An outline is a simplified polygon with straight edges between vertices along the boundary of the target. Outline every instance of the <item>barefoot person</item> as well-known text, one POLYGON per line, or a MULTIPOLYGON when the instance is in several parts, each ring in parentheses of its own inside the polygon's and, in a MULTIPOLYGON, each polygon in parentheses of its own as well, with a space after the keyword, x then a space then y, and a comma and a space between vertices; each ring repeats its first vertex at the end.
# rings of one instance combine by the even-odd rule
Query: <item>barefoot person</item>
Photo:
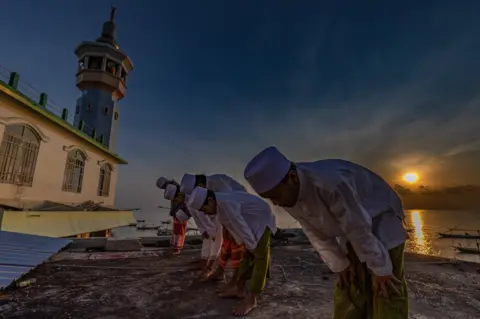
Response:
MULTIPOLYGON (((209 175, 199 174, 195 175, 189 174, 185 174, 182 179, 180 185, 181 191, 190 195, 194 188, 198 186, 206 188, 214 192, 247 192, 244 186, 231 177, 224 174, 217 174, 209 175)), ((240 264, 244 251, 244 247, 235 243, 231 238, 227 230, 223 229, 218 223, 215 224, 219 226, 218 232, 222 233, 222 242, 217 242, 222 245, 219 260, 219 264, 216 270, 204 278, 204 280, 216 280, 223 281, 225 278, 225 268, 228 261, 230 258, 231 267, 235 269, 240 264)), ((221 290, 232 285, 236 277, 234 272, 234 276, 228 281, 227 285, 221 288, 221 290)), ((214 266, 211 262, 208 266, 214 266)))
POLYGON ((216 227, 212 221, 204 214, 193 210, 190 211, 186 206, 185 201, 186 195, 178 189, 180 187, 174 184, 166 185, 164 196, 166 199, 171 200, 172 204, 178 206, 179 208, 176 212, 175 217, 180 221, 187 223, 189 218, 192 216, 196 224, 198 231, 202 234, 203 240, 200 263, 199 267, 197 269, 201 270, 199 277, 205 277, 212 273, 212 265, 218 257, 220 248, 220 244, 214 242, 216 234, 216 227))
POLYGON ((173 213, 173 230, 172 243, 174 250, 174 255, 179 254, 183 248, 185 240, 186 234, 186 230, 189 217, 190 219, 190 214, 184 203, 185 202, 174 200, 177 194, 178 186, 172 183, 166 186, 164 193, 164 198, 168 200, 172 203, 171 205, 177 207, 173 213))
POLYGON ((238 276, 238 269, 244 257, 246 250, 244 243, 237 244, 235 240, 225 227, 223 227, 223 243, 221 249, 219 260, 219 264, 216 270, 211 276, 206 279, 211 280, 225 281, 225 271, 229 262, 230 268, 234 270, 233 274, 224 286, 220 287, 219 291, 222 292, 231 289, 236 285, 236 281, 238 276))
POLYGON ((223 227, 225 227, 238 244, 244 244, 247 252, 239 268, 236 283, 232 288, 221 293, 219 297, 243 297, 246 283, 250 278, 249 291, 239 306, 232 313, 237 316, 242 316, 246 315, 257 306, 257 299, 264 288, 270 271, 270 252, 271 234, 276 231, 275 218, 268 203, 256 196, 245 192, 214 192, 201 187, 196 187, 187 201, 187 207, 201 211, 206 214, 216 216, 223 227))
POLYGON ((173 255, 178 255, 183 248, 185 238, 186 230, 186 223, 180 222, 176 216, 177 211, 182 208, 181 204, 177 202, 172 201, 172 199, 167 198, 167 193, 166 188, 170 185, 177 187, 179 187, 179 184, 173 180, 170 180, 164 177, 157 178, 156 184, 159 189, 165 190, 164 195, 165 199, 169 200, 171 204, 169 213, 173 220, 173 232, 172 237, 173 255))
POLYGON ((331 270, 339 275, 334 294, 334 319, 347 318, 408 319, 408 295, 404 272, 404 248, 407 235, 402 223, 404 216, 401 200, 388 184, 380 177, 362 166, 343 160, 323 160, 307 163, 294 163, 290 161, 274 147, 269 147, 254 157, 245 168, 244 176, 256 192, 276 205, 283 207, 299 222, 314 247, 331 270))

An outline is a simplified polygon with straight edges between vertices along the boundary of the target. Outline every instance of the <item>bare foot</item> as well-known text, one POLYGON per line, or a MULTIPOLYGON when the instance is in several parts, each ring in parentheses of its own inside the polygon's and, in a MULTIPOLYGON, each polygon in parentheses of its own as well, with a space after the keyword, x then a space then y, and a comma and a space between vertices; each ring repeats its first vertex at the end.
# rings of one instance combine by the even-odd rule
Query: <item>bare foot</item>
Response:
POLYGON ((208 276, 207 280, 210 281, 221 281, 219 282, 225 281, 225 277, 223 269, 220 267, 218 267, 213 273, 208 276))
POLYGON ((196 274, 197 277, 200 278, 204 277, 205 273, 209 271, 208 270, 206 267, 202 267, 196 274))
POLYGON ((233 315, 236 316, 245 316, 251 312, 251 311, 257 307, 257 301, 255 296, 250 293, 249 293, 240 304, 233 311, 233 315))
POLYGON ((219 297, 222 298, 244 298, 244 294, 243 290, 236 286, 233 286, 232 288, 226 289, 220 293, 219 292, 219 297))
POLYGON ((210 276, 212 275, 212 271, 210 270, 206 270, 202 271, 202 272, 199 277, 200 278, 200 282, 204 282, 208 281, 210 276))
POLYGON ((230 280, 230 281, 224 284, 222 284, 218 287, 217 292, 221 293, 227 290, 234 288, 236 284, 236 281, 234 280, 230 280))

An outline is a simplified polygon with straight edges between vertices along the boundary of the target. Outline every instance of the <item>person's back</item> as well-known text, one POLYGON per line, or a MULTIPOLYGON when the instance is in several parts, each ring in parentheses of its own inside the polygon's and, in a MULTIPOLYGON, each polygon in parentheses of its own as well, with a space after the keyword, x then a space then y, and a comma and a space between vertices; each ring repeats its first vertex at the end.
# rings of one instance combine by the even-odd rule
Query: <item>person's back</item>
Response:
POLYGON ((214 174, 212 175, 206 176, 207 182, 206 188, 211 190, 215 192, 247 192, 246 188, 241 184, 230 176, 223 174, 214 174))
MULTIPOLYGON (((241 217, 243 218, 250 228, 253 234, 261 234, 264 230, 266 226, 274 233, 276 232, 276 220, 269 204, 258 196, 245 192, 214 192, 220 209, 224 208, 228 205, 239 205, 241 217)), ((229 213, 227 211, 223 213, 229 213)))
POLYGON ((404 217, 402 204, 400 199, 396 193, 385 180, 375 173, 364 167, 349 161, 338 159, 327 159, 313 162, 304 162, 296 163, 298 168, 303 168, 310 172, 309 175, 314 177, 326 189, 333 189, 341 183, 346 183, 354 188, 362 205, 370 212, 372 217, 390 211, 404 217))

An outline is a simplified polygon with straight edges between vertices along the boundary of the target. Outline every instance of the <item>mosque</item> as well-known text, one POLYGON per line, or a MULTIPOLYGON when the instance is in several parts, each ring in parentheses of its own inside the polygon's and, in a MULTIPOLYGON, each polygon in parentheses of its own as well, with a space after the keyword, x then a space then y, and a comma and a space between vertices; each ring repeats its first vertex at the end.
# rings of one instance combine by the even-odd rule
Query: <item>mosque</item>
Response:
POLYGON ((42 93, 34 99, 23 90, 25 83, 19 74, 15 72, 3 73, 0 82, 0 214, 4 210, 43 210, 72 210, 79 207, 84 210, 113 210, 119 165, 128 163, 116 153, 117 133, 120 114, 118 103, 126 94, 128 76, 133 69, 132 61, 119 47, 116 41, 115 8, 112 8, 109 20, 104 23, 101 35, 94 41, 82 41, 74 51, 78 59, 78 70, 76 74, 76 85, 81 92, 72 117, 67 108, 55 110, 46 93, 42 93))

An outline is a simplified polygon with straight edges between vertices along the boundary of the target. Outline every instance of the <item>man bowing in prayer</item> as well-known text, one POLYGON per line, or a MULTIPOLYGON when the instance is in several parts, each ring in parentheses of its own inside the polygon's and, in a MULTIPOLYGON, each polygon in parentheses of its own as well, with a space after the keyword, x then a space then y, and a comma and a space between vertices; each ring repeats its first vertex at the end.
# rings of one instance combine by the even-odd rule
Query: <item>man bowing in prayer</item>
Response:
MULTIPOLYGON (((243 258, 245 250, 244 246, 236 243, 226 229, 222 229, 220 224, 216 223, 219 227, 217 231, 222 233, 221 249, 219 253, 219 264, 216 270, 208 275, 204 280, 223 280, 225 277, 225 270, 227 262, 230 260, 230 266, 234 269, 234 273, 230 280, 219 290, 231 289, 235 284, 236 275, 239 266, 243 258)), ((214 192, 247 192, 244 186, 231 177, 224 174, 214 174, 209 176, 201 174, 196 175, 186 174, 182 177, 180 189, 187 194, 191 194, 194 188, 198 186, 206 188, 214 192)), ((214 222, 214 216, 212 216, 214 222)))
POLYGON ((270 250, 271 234, 276 231, 275 218, 268 203, 256 196, 245 192, 214 192, 201 187, 196 187, 187 202, 187 206, 216 217, 224 228, 225 227, 238 244, 244 244, 247 249, 247 253, 240 266, 236 280, 236 285, 220 294, 220 297, 244 297, 243 301, 232 313, 237 316, 245 316, 257 306, 257 298, 265 286, 270 270, 270 250), (250 285, 248 293, 244 296, 245 284, 250 278, 250 285))
POLYGON ((202 234, 203 239, 199 269, 200 269, 200 277, 206 278, 211 271, 212 265, 217 258, 221 243, 215 243, 214 239, 216 235, 216 227, 210 218, 204 214, 193 210, 190 211, 186 206, 186 195, 182 192, 180 192, 180 187, 172 184, 166 186, 164 195, 166 199, 171 200, 172 205, 178 205, 181 209, 177 210, 175 216, 179 221, 187 223, 190 217, 193 217, 197 226, 198 231, 202 234))
MULTIPOLYGON (((188 221, 191 216, 184 202, 185 201, 176 201, 175 198, 177 195, 179 187, 176 184, 172 183, 165 186, 164 197, 165 199, 170 201, 172 206, 177 207, 173 213, 173 230, 172 228, 173 238, 172 242, 174 249, 174 255, 178 254, 183 249, 186 236, 186 230, 188 221)), ((197 228, 201 228, 198 225, 197 223, 197 228)))
POLYGON ((334 294, 334 319, 346 318, 401 319, 408 319, 408 298, 407 287, 404 275, 404 247, 407 235, 403 225, 404 215, 401 200, 388 184, 380 177, 362 166, 343 160, 323 160, 306 163, 294 163, 289 160, 273 146, 262 151, 249 162, 244 171, 244 177, 261 197, 271 200, 273 204, 283 207, 300 223, 305 233, 326 264, 339 276, 334 294))
POLYGON ((173 255, 178 255, 183 248, 186 234, 186 229, 187 223, 180 220, 176 217, 177 213, 182 207, 182 203, 175 202, 167 196, 170 193, 166 190, 169 185, 175 186, 175 188, 179 187, 179 184, 173 180, 170 180, 164 177, 157 178, 156 186, 159 188, 166 191, 164 193, 164 198, 170 201, 171 204, 169 213, 173 220, 172 242, 173 250, 173 255))

